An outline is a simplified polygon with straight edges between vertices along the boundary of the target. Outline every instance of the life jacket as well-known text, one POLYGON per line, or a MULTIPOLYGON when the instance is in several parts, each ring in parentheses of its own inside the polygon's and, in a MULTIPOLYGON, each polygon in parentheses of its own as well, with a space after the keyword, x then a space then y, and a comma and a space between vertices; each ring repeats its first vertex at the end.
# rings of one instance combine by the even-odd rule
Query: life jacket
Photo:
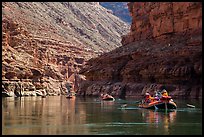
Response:
POLYGON ((164 96, 168 96, 168 94, 169 93, 165 92, 161 95, 164 96))
POLYGON ((154 98, 149 95, 146 95, 145 98, 145 102, 149 103, 153 102, 153 100, 154 98))

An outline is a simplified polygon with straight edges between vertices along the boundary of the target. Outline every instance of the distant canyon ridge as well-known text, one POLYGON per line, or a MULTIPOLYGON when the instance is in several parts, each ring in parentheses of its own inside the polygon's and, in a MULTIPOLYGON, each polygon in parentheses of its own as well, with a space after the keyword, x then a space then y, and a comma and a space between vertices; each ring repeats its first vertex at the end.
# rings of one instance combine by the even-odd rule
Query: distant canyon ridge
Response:
POLYGON ((122 20, 128 23, 129 24, 131 24, 132 20, 131 15, 130 17, 130 13, 128 7, 128 2, 99 2, 99 4, 106 8, 110 10, 109 12, 110 12, 121 19, 122 20))

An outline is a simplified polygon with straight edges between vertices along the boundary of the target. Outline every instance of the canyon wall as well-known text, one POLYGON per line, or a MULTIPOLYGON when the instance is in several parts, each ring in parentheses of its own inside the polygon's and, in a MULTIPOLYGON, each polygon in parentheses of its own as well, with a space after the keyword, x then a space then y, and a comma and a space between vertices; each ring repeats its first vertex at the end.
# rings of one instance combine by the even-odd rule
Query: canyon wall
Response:
POLYGON ((123 37, 122 44, 125 45, 132 42, 140 40, 156 38, 163 36, 168 35, 179 33, 181 33, 184 35, 193 35, 194 31, 199 30, 201 30, 202 26, 202 3, 200 2, 158 2, 154 3, 150 2, 140 2, 134 3, 130 2, 132 3, 128 3, 130 14, 131 12, 132 20, 131 29, 130 33, 126 36, 123 37))
POLYGON ((132 17, 131 31, 128 34, 123 36, 122 41, 123 46, 104 54, 99 57, 89 60, 80 73, 86 76, 87 81, 83 82, 81 85, 80 94, 85 95, 98 95, 105 92, 119 97, 136 96, 141 96, 147 91, 154 95, 154 91, 166 88, 170 95, 174 97, 179 97, 202 98, 202 2, 131 2, 127 4, 132 17))
POLYGON ((96 2, 84 2, 86 3, 78 2, 3 2, 2 5, 2 81, 2 88, 5 93, 11 93, 18 92, 15 94, 21 94, 22 89, 27 96, 26 92, 35 89, 45 89, 48 94, 62 94, 66 92, 66 82, 71 84, 75 82, 75 77, 78 78, 78 81, 83 80, 83 76, 78 75, 79 71, 88 59, 92 58, 121 46, 121 35, 126 34, 129 28, 127 24, 119 19, 119 18, 108 12, 108 10, 101 6, 96 2), (22 86, 24 88, 18 88, 22 86))

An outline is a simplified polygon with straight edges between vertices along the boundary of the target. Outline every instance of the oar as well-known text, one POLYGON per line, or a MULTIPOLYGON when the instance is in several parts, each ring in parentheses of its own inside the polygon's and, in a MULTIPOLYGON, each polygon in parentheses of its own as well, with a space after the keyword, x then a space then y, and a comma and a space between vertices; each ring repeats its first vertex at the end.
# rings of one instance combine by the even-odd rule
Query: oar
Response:
POLYGON ((196 107, 193 105, 187 104, 187 107, 194 108, 196 107))
POLYGON ((142 100, 140 100, 138 101, 133 102, 136 104, 138 103, 142 103, 144 101, 142 100))
POLYGON ((131 104, 136 104, 142 102, 142 100, 134 101, 128 101, 124 100, 124 103, 131 104))
POLYGON ((165 101, 165 112, 167 112, 167 103, 165 101))
POLYGON ((121 105, 122 108, 127 107, 128 104, 136 104, 142 102, 142 100, 137 101, 129 102, 130 103, 126 102, 125 104, 121 105))

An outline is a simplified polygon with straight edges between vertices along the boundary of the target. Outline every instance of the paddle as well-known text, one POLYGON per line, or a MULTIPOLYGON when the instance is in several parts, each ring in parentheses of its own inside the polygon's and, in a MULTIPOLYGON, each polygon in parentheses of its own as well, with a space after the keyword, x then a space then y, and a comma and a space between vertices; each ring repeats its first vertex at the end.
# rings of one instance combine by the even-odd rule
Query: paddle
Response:
POLYGON ((127 107, 128 104, 137 104, 142 102, 144 100, 140 100, 136 101, 132 101, 131 102, 129 101, 124 103, 126 104, 121 105, 122 109, 123 107, 127 107))
POLYGON ((195 108, 195 106, 190 104, 185 104, 188 106, 186 107, 195 108))
POLYGON ((133 103, 142 103, 143 100, 138 100, 140 101, 136 101, 133 103))

